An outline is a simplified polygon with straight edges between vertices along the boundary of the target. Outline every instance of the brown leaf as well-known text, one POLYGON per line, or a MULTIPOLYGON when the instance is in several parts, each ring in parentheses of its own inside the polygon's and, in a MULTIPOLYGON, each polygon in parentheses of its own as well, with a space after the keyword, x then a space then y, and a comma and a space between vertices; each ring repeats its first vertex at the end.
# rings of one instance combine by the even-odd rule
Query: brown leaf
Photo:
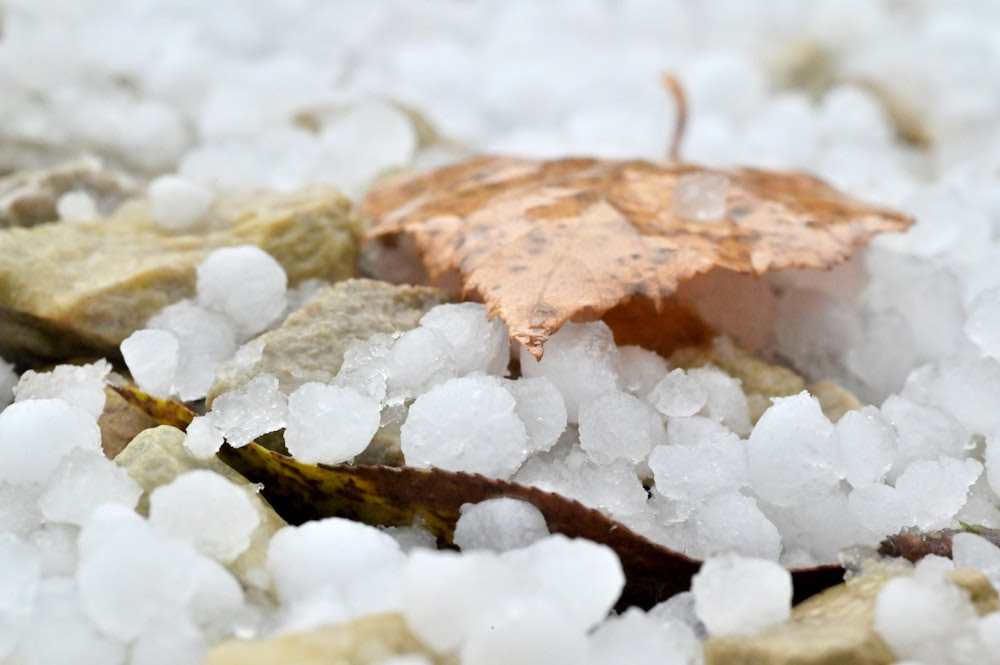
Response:
MULTIPOLYGON (((445 284, 459 275, 464 295, 484 300, 491 316, 499 315, 515 338, 539 358, 545 340, 568 320, 594 320, 617 307, 646 309, 656 312, 679 307, 672 297, 681 282, 715 267, 755 275, 778 269, 796 267, 826 268, 840 262, 877 232, 905 230, 912 220, 901 214, 859 203, 809 175, 747 169, 711 171, 692 165, 572 158, 541 162, 515 158, 483 156, 461 164, 387 184, 373 190, 363 203, 362 212, 377 223, 368 237, 391 245, 404 236, 411 237, 432 282, 445 284), (728 177, 723 217, 707 223, 683 219, 674 211, 675 186, 682 175, 712 173, 728 177)), ((680 335, 701 335, 690 313, 680 307, 680 335)))
MULTIPOLYGON (((688 590, 692 576, 700 567, 700 562, 649 540, 594 509, 559 495, 531 487, 474 474, 406 467, 305 464, 252 442, 240 449, 224 445, 218 456, 250 481, 263 484, 262 494, 280 516, 293 525, 334 515, 379 526, 399 526, 420 523, 436 536, 441 546, 453 546, 453 532, 463 504, 504 496, 530 502, 541 511, 551 532, 590 540, 610 546, 619 555, 627 580, 617 607, 637 606, 647 608, 677 593, 688 590)), ((185 429, 195 414, 180 403, 150 397, 132 388, 116 386, 115 390, 131 403, 141 407, 158 422, 185 429)), ((839 565, 793 570, 795 597, 797 602, 842 581, 843 570, 839 565)))
MULTIPOLYGON (((646 608, 689 588, 692 575, 700 569, 700 562, 649 540, 594 509, 555 493, 475 474, 404 467, 305 464, 252 443, 239 449, 225 446, 219 456, 251 481, 263 484, 262 494, 281 516, 292 524, 335 515, 383 527, 421 523, 437 537, 440 545, 450 547, 462 504, 475 503, 500 496, 528 501, 541 511, 551 532, 590 540, 607 545, 618 554, 627 579, 618 607, 638 606, 646 608)), ((797 601, 840 582, 844 571, 835 565, 793 571, 797 601)))
POLYGON ((105 406, 101 415, 98 420, 98 424, 101 434, 103 453, 110 459, 114 459, 128 444, 135 436, 145 429, 157 426, 159 422, 148 414, 147 410, 128 400, 117 390, 111 386, 105 386, 105 406))

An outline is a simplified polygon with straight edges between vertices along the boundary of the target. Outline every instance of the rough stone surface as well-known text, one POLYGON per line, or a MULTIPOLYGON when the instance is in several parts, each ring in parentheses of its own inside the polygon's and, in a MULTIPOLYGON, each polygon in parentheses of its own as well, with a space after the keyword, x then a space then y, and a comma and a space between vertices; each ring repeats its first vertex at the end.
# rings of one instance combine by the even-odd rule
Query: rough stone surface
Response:
MULTIPOLYGON (((871 569, 796 606, 787 622, 747 636, 728 638, 711 638, 704 645, 705 665, 889 665, 897 659, 876 632, 873 625, 875 599, 879 591, 888 580, 898 575, 912 574, 912 569, 903 566, 877 565, 871 569)), ((959 586, 968 591, 978 613, 984 615, 998 609, 998 594, 983 574, 973 570, 955 570, 948 575, 959 586)))
POLYGON ((129 474, 143 490, 136 509, 141 515, 148 516, 150 493, 157 487, 169 483, 179 475, 191 470, 204 469, 216 472, 244 489, 249 496, 261 520, 252 535, 249 547, 227 567, 245 585, 267 591, 270 587, 270 579, 266 569, 267 548, 272 535, 279 529, 287 524, 258 493, 258 487, 216 457, 201 459, 194 457, 183 444, 185 434, 176 428, 164 425, 141 431, 115 459, 116 463, 127 470, 129 474))
POLYGON ((310 277, 338 281, 354 274, 362 222, 351 213, 350 202, 331 187, 315 186, 290 194, 259 192, 236 194, 218 201, 207 216, 207 228, 201 234, 169 234, 153 223, 146 200, 125 203, 111 218, 92 222, 43 224, 30 228, 11 228, 0 231, 0 356, 21 362, 54 361, 88 353, 118 358, 118 344, 164 306, 194 294, 197 264, 214 248, 251 243, 269 252, 285 268, 291 287, 310 277))
POLYGON ((399 656, 422 656, 435 665, 458 665, 456 656, 436 654, 413 635, 399 613, 389 613, 367 616, 346 624, 322 627, 308 632, 282 635, 268 640, 256 641, 232 640, 217 645, 211 649, 202 665, 270 665, 276 663, 293 663, 297 665, 327 665, 333 663, 350 663, 354 665, 374 665, 399 656))
POLYGON ((59 219, 56 203, 63 194, 76 191, 84 192, 94 199, 99 214, 108 215, 114 212, 122 202, 140 192, 139 184, 133 179, 121 173, 101 169, 96 162, 79 161, 66 163, 46 170, 16 172, 0 179, 0 228, 15 227, 29 227, 59 219))
POLYGON ((793 371, 783 366, 767 363, 735 345, 732 341, 724 337, 719 337, 709 344, 680 349, 670 357, 671 365, 687 368, 699 367, 711 363, 741 381, 743 390, 747 397, 751 421, 755 423, 771 403, 771 398, 794 395, 806 389, 819 398, 823 411, 831 421, 836 421, 847 411, 862 406, 855 396, 844 388, 830 381, 820 381, 807 385, 804 379, 793 371))
POLYGON ((859 409, 864 405, 854 395, 845 388, 834 382, 826 380, 809 383, 806 390, 818 398, 821 407, 824 413, 832 422, 836 422, 848 411, 859 409))
POLYGON ((440 290, 429 287, 395 285, 368 279, 349 279, 327 287, 320 291, 310 303, 289 315, 279 328, 265 333, 243 347, 260 347, 260 356, 255 362, 247 362, 242 348, 233 360, 220 366, 206 400, 209 406, 218 394, 241 387, 258 374, 268 373, 278 378, 280 390, 288 394, 309 381, 330 382, 339 371, 345 351, 355 342, 367 339, 377 333, 391 333, 416 327, 421 317, 431 308, 448 300, 440 290))
MULTIPOLYGON (((421 317, 431 308, 448 300, 444 293, 432 287, 397 285, 367 279, 349 279, 323 289, 310 303, 289 315, 281 326, 260 336, 243 347, 232 360, 217 369, 215 381, 205 401, 209 407, 217 395, 240 387, 259 374, 268 373, 278 378, 281 390, 287 395, 310 380, 325 383, 334 379, 342 363, 345 351, 355 342, 367 339, 377 333, 391 333, 416 327, 421 317)), ((354 462, 359 463, 401 464, 403 460, 399 445, 399 419, 385 418, 371 444, 354 462)))

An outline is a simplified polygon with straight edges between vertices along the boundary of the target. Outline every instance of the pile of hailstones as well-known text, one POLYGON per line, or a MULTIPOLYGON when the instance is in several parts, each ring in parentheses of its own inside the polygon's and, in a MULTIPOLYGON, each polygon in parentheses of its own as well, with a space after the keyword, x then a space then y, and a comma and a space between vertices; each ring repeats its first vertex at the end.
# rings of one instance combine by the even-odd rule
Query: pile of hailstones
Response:
MULTIPOLYGON (((303 462, 346 462, 365 449, 380 424, 401 423, 401 447, 409 465, 482 473, 555 490, 583 501, 678 549, 724 552, 708 558, 688 591, 644 612, 610 612, 625 582, 617 555, 606 546, 549 533, 541 513, 529 504, 505 498, 464 506, 454 537, 463 553, 435 551, 433 537, 421 527, 382 529, 334 518, 279 529, 269 541, 264 568, 238 578, 232 571, 260 525, 254 493, 208 470, 189 471, 150 492, 148 520, 134 511, 142 491, 126 471, 103 456, 97 420, 103 409, 108 362, 6 376, 16 401, 0 413, 0 661, 15 663, 198 663, 212 644, 229 637, 261 637, 337 623, 384 611, 401 611, 410 629, 434 650, 459 653, 462 663, 700 663, 702 638, 753 632, 789 617, 791 577, 777 559, 808 548, 780 532, 756 501, 780 516, 805 493, 842 480, 822 458, 825 442, 878 433, 878 410, 862 410, 832 426, 808 394, 777 400, 752 431, 739 382, 716 369, 670 370, 661 358, 638 347, 616 347, 603 323, 569 324, 551 339, 541 362, 521 353, 521 379, 504 379, 511 353, 505 328, 474 303, 437 306, 407 333, 375 336, 350 348, 336 377, 329 383, 307 383, 285 397, 273 376, 263 375, 216 399, 210 411, 193 422, 184 442, 196 457, 211 458, 224 439, 237 446, 283 426, 288 450, 303 462), (801 458, 775 455, 776 441, 802 441, 801 458), (655 482, 650 494, 641 485, 651 475, 655 482)), ((280 266, 259 249, 245 247, 214 251, 199 268, 197 296, 167 308, 121 345, 127 364, 140 387, 153 394, 200 398, 211 384, 203 369, 226 358, 308 295, 288 292, 280 266)), ((935 662, 1000 662, 1000 613, 978 618, 967 595, 945 579, 952 565, 975 566, 1000 583, 1000 550, 971 533, 955 538, 955 563, 930 556, 911 575, 892 580, 878 596, 875 627, 899 657, 935 662)), ((231 362, 253 362, 261 348, 250 341, 231 362)), ((430 662, 421 656, 394 659, 397 664, 430 662)), ((909 468, 895 479, 900 492, 909 468)))

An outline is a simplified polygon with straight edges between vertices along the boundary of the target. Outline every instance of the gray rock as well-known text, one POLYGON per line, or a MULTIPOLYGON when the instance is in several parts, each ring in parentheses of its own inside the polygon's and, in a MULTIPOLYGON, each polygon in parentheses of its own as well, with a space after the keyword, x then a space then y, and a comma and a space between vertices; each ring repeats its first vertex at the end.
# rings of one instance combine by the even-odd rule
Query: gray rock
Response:
POLYGON ((250 192, 219 199, 207 216, 207 229, 198 234, 172 234, 153 223, 146 201, 127 202, 109 219, 83 223, 47 223, 28 228, 10 228, 0 231, 0 356, 26 364, 58 361, 81 355, 119 356, 118 344, 166 304, 194 295, 197 264, 214 248, 252 243, 264 249, 283 265, 292 286, 312 277, 335 282, 355 274, 358 241, 363 230, 361 220, 352 214, 350 202, 331 187, 316 186, 294 193, 250 192))

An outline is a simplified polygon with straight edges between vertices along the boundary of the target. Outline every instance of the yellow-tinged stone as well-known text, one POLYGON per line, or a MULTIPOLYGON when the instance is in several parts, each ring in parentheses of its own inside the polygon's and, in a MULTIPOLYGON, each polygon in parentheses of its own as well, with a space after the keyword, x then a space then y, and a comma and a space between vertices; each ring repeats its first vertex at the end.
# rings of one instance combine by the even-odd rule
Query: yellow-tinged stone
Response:
POLYGON ((215 397, 224 392, 237 389, 259 374, 268 373, 278 378, 281 390, 287 395, 309 381, 330 382, 338 372, 345 352, 352 344, 369 338, 377 333, 392 333, 416 327, 421 317, 434 306, 449 301, 444 293, 432 287, 397 285, 371 279, 349 279, 323 289, 305 306, 290 314, 279 328, 261 335, 242 347, 233 358, 217 369, 215 381, 205 401, 210 406, 215 397))
POLYGON ((367 616, 349 623, 318 628, 308 632, 288 634, 260 641, 232 640, 213 646, 202 665, 375 665, 395 656, 420 655, 434 665, 457 665, 458 660, 455 656, 437 654, 424 645, 408 628, 402 616, 398 612, 367 616))
POLYGON ((832 422, 836 422, 849 411, 862 408, 862 404, 854 395, 845 388, 836 383, 826 380, 821 380, 809 384, 806 389, 818 399, 824 413, 832 422))
POLYGON ((855 396, 840 385, 830 381, 818 381, 808 385, 804 379, 789 368, 765 362, 739 347, 726 337, 718 337, 709 344, 680 349, 671 356, 670 361, 675 366, 690 368, 713 364, 741 381, 743 390, 747 398, 751 422, 755 423, 772 402, 772 398, 794 395, 806 389, 818 398, 824 412, 830 420, 836 422, 845 412, 862 406, 855 396))
POLYGON ((83 192, 91 197, 99 214, 112 212, 126 199, 136 195, 140 190, 138 182, 123 173, 103 169, 99 164, 88 161, 73 161, 42 170, 15 172, 0 179, 0 228, 15 226, 28 227, 60 219, 56 206, 61 196, 69 192, 83 192))
MULTIPOLYGON (((725 638, 710 638, 704 645, 705 665, 891 665, 896 659, 872 626, 876 595, 888 580, 899 575, 912 574, 912 568, 904 565, 875 565, 866 572, 805 601, 793 609, 789 621, 751 635, 725 638)), ((963 570, 950 571, 948 575, 954 583, 968 592, 977 612, 981 615, 996 611, 998 607, 997 592, 983 575, 976 570, 963 570)))
POLYGON ((186 434, 171 426, 158 426, 139 433, 115 459, 116 463, 125 469, 143 490, 137 506, 137 512, 148 517, 150 494, 155 488, 170 482, 180 474, 197 469, 211 470, 233 482, 247 493, 260 519, 259 524, 252 534, 248 548, 226 567, 245 585, 270 592, 270 577, 265 568, 268 545, 273 534, 287 524, 259 494, 259 486, 249 481, 215 456, 205 459, 198 459, 190 453, 183 443, 186 434))
POLYGON ((352 214, 350 202, 331 187, 314 186, 295 193, 251 192, 220 199, 206 216, 206 227, 199 233, 174 234, 159 228, 152 220, 145 201, 126 203, 109 219, 83 223, 53 223, 0 230, 0 356, 15 359, 58 361, 76 355, 118 355, 118 344, 164 306, 194 294, 197 264, 214 248, 253 243, 271 254, 285 268, 291 286, 311 277, 335 281, 355 274, 358 241, 363 229, 361 220, 352 214))

